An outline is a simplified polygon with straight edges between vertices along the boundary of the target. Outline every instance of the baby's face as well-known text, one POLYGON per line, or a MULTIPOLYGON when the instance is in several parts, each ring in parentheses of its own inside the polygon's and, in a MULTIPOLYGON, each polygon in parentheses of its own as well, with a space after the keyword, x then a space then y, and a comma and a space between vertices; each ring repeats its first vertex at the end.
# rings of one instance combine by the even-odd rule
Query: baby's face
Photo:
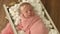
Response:
POLYGON ((32 6, 28 5, 23 5, 25 6, 21 6, 20 11, 21 9, 21 13, 26 17, 28 17, 32 16, 33 12, 34 14, 32 6))

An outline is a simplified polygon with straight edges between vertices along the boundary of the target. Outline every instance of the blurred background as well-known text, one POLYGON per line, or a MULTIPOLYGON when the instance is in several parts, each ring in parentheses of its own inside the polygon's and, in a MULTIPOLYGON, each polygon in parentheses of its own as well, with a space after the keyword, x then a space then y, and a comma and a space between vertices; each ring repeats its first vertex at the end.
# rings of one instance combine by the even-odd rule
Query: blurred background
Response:
MULTIPOLYGON (((60 15, 60 0, 41 0, 48 12, 54 22, 54 23, 59 31, 60 33, 60 17, 59 19, 60 15)), ((18 3, 18 0, 0 0, 0 31, 3 29, 8 22, 8 20, 4 17, 6 16, 3 6, 3 4, 6 4, 7 6, 11 6, 11 3, 16 4, 14 3, 18 3)))

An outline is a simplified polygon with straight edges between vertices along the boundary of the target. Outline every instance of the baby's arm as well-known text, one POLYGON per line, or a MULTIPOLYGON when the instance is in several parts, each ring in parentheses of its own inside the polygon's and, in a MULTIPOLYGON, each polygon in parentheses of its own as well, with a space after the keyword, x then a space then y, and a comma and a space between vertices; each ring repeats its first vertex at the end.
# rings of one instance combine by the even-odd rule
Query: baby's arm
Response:
POLYGON ((8 23, 5 28, 1 31, 1 34, 14 34, 11 27, 10 23, 8 23))
POLYGON ((39 21, 35 21, 37 22, 32 26, 30 30, 31 32, 31 34, 48 34, 48 29, 47 29, 42 21, 38 20, 39 21))

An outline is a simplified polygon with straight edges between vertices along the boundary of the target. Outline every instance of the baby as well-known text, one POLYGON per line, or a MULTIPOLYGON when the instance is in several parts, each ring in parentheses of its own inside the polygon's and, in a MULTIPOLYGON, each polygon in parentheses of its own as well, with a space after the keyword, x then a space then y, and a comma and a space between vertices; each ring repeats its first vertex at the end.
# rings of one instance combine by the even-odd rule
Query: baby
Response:
MULTIPOLYGON (((21 4, 19 10, 20 8, 19 12, 20 10, 20 15, 21 19, 20 23, 17 25, 16 29, 19 31, 23 30, 24 32, 24 34, 48 34, 48 30, 45 26, 43 22, 40 17, 36 14, 35 13, 33 9, 32 5, 26 2, 21 4)), ((1 31, 1 34, 14 34, 12 29, 10 23, 8 23, 5 28, 1 31)))

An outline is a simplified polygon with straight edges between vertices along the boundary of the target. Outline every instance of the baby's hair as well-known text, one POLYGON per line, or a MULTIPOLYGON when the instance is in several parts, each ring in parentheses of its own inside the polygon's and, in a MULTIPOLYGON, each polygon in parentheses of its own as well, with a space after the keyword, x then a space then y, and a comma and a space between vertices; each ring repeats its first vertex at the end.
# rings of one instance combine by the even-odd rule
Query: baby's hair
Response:
POLYGON ((20 7, 25 5, 29 5, 32 6, 30 3, 26 2, 25 2, 21 4, 20 7))
POLYGON ((31 7, 34 11, 34 7, 30 4, 31 3, 25 2, 21 4, 20 3, 19 12, 20 13, 21 13, 20 10, 21 12, 20 8, 25 5, 27 5, 31 6, 31 7))
POLYGON ((23 5, 27 6, 26 5, 32 6, 31 7, 33 10, 34 8, 30 3, 26 2, 25 2, 21 4, 20 3, 20 7, 25 6, 23 5))
POLYGON ((28 5, 32 7, 33 10, 34 8, 30 3, 26 2, 25 2, 21 4, 20 3, 19 11, 20 13, 20 8, 25 5, 28 5))

